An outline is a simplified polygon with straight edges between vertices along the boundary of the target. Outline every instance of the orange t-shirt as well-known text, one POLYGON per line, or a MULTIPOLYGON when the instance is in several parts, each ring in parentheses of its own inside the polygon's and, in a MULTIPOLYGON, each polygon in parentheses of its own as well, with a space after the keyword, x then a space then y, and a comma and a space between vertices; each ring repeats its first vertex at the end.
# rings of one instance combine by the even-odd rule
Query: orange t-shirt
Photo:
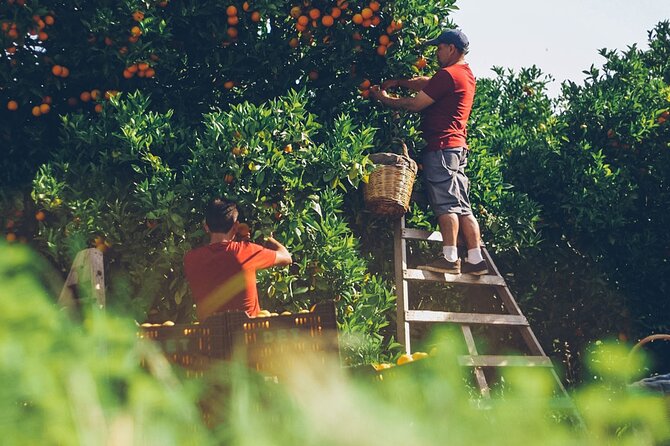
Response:
POLYGON ((274 266, 277 252, 247 241, 225 241, 219 243, 211 244, 191 250, 184 256, 184 270, 194 298, 199 319, 203 319, 217 312, 226 311, 246 311, 249 316, 256 316, 260 310, 256 284, 256 271, 274 266))

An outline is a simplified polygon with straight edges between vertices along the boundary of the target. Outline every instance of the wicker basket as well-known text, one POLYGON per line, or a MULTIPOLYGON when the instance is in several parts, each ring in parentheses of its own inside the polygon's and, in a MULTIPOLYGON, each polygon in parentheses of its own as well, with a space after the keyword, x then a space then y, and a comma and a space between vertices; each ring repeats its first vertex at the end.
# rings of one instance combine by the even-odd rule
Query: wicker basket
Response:
POLYGON ((403 151, 401 156, 387 153, 371 155, 370 159, 377 165, 369 177, 369 182, 364 185, 364 200, 367 209, 376 214, 396 217, 405 214, 409 208, 410 199, 417 172, 417 163, 409 157, 407 146, 403 141, 395 140, 401 144, 403 151), (381 160, 393 160, 390 164, 381 160), (385 163, 380 165, 380 161, 385 163))

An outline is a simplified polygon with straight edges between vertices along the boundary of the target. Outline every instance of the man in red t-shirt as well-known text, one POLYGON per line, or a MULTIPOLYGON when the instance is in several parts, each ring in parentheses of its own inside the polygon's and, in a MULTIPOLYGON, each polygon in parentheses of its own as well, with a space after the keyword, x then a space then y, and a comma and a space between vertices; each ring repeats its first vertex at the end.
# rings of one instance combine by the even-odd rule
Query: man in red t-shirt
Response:
POLYGON ((247 234, 238 234, 240 227, 238 220, 239 213, 235 203, 216 198, 209 203, 205 217, 205 230, 210 234, 210 240, 208 245, 188 251, 184 258, 184 270, 195 301, 198 319, 202 320, 217 312, 228 311, 246 311, 249 316, 256 316, 260 310, 256 284, 256 271, 274 266, 288 265, 292 263, 291 254, 283 245, 271 237, 266 238, 266 247, 250 242, 247 234))
POLYGON ((371 88, 371 97, 388 107, 422 113, 421 129, 427 145, 422 156, 424 181, 433 211, 437 217, 443 240, 443 256, 427 265, 418 266, 422 269, 444 273, 461 274, 461 264, 457 251, 457 238, 460 229, 466 241, 468 252, 463 272, 480 275, 488 273, 487 266, 481 255, 479 226, 472 213, 469 197, 469 183, 464 171, 467 161, 467 123, 474 99, 476 80, 464 58, 470 49, 467 37, 460 30, 448 30, 425 44, 437 46, 437 58, 441 68, 431 78, 421 77, 385 81, 381 87, 375 86, 371 88), (413 97, 397 97, 388 95, 386 89, 401 87, 417 92, 413 97))

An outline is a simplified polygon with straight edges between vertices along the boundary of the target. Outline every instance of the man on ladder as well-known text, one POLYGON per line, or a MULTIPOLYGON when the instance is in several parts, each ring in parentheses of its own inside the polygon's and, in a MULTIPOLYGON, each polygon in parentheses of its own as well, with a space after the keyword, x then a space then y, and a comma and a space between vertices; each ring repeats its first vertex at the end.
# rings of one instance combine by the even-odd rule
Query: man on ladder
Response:
POLYGON ((422 131, 427 144, 422 156, 424 180, 432 208, 437 218, 443 240, 443 256, 428 264, 417 268, 442 273, 458 274, 463 273, 482 275, 489 273, 480 248, 480 228, 473 215, 469 198, 469 182, 464 170, 467 164, 467 123, 473 103, 476 83, 475 78, 464 57, 470 49, 467 37, 460 30, 446 30, 437 38, 427 41, 425 45, 437 45, 436 57, 441 68, 431 77, 416 77, 409 79, 391 79, 371 88, 371 97, 387 107, 422 113, 422 131), (457 240, 460 229, 467 244, 467 257, 462 269, 457 250, 457 240), (410 97, 396 97, 388 95, 385 90, 399 87, 406 88, 418 93, 410 97))

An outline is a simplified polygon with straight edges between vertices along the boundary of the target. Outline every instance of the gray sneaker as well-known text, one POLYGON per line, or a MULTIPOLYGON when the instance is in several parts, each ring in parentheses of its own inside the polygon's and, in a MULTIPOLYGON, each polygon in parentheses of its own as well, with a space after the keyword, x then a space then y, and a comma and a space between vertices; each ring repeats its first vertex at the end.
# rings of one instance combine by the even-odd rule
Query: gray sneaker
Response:
POLYGON ((417 267, 418 269, 440 273, 459 274, 461 273, 461 260, 459 259, 453 262, 447 260, 441 256, 432 262, 426 265, 422 265, 417 267))
POLYGON ((463 266, 463 273, 468 274, 479 275, 483 275, 488 274, 489 271, 486 262, 483 260, 476 264, 473 264, 466 261, 463 266))

